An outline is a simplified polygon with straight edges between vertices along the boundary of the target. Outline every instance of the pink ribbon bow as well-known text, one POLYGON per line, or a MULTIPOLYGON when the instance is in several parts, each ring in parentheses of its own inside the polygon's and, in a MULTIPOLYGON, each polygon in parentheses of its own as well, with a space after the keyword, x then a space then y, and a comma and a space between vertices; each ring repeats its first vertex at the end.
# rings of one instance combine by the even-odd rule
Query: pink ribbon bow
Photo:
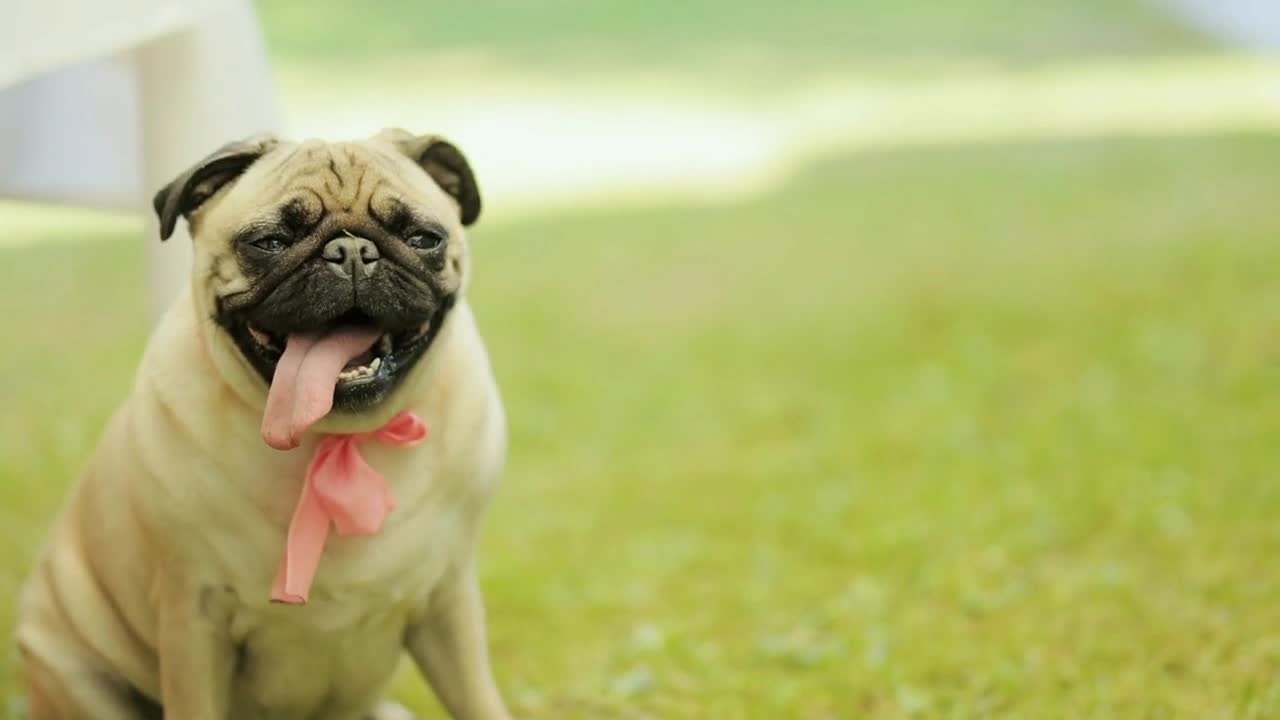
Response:
POLYGON ((360 442, 372 438, 393 447, 411 446, 425 439, 428 429, 422 420, 409 412, 401 412, 383 427, 371 433, 326 436, 320 442, 307 469, 304 486, 289 527, 285 550, 272 588, 271 601, 292 604, 305 604, 330 530, 330 524, 341 536, 377 534, 395 504, 384 478, 361 457, 358 446, 360 442))

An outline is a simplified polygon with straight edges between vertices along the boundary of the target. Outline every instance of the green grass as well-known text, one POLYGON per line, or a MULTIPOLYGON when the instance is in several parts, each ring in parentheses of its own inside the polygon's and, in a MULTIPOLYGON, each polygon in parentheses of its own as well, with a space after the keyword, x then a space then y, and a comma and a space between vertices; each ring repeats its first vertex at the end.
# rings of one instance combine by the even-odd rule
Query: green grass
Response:
POLYGON ((368 3, 311 2, 304 0, 262 0, 258 3, 270 43, 280 59, 339 64, 379 56, 454 51, 490 53, 518 64, 556 69, 652 65, 688 71, 691 63, 721 62, 755 71, 778 65, 791 68, 869 58, 913 59, 977 54, 1020 62, 1083 55, 1146 54, 1200 48, 1204 42, 1142 0, 801 0, 783 4, 763 1, 691 0, 677 4, 628 1, 574 0, 473 0, 463 3, 429 3, 416 0, 380 0, 368 3))
MULTIPOLYGON (((1280 716, 1280 486, 1276 482, 1280 379, 1280 215, 1274 213, 1280 139, 1238 137, 1158 141, 1121 140, 867 154, 829 160, 775 193, 729 205, 565 214, 472 234, 478 272, 473 298, 506 396, 513 433, 509 472, 484 532, 483 567, 496 669, 521 718, 1266 718, 1280 716)), ((0 249, 0 305, 13 345, 0 361, 9 383, 0 433, 0 618, 58 499, 113 403, 124 395, 143 339, 140 239, 124 236, 0 249)), ((408 674, 400 694, 435 708, 408 674)))

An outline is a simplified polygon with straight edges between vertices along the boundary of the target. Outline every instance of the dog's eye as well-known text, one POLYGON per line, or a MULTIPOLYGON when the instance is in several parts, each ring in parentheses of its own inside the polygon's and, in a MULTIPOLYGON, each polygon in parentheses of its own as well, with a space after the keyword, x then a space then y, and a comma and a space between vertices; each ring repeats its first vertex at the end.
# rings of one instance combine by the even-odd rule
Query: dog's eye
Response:
POLYGON ((250 245, 260 250, 270 253, 278 253, 288 248, 290 243, 289 239, 280 235, 270 235, 251 241, 250 245))
POLYGON ((446 240, 445 236, 441 231, 427 229, 429 230, 418 230, 413 232, 406 238, 406 242, 412 247, 419 250, 428 251, 436 249, 443 245, 446 240))

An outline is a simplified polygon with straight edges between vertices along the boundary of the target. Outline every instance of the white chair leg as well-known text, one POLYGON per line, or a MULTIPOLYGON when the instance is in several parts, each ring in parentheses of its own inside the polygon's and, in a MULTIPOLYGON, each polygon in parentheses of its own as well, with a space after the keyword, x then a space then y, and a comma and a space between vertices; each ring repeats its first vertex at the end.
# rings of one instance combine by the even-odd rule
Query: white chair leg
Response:
POLYGON ((278 130, 279 112, 264 43, 252 5, 248 1, 228 4, 225 11, 208 16, 200 25, 158 39, 133 51, 132 57, 137 69, 142 110, 142 180, 146 203, 148 262, 148 311, 154 323, 188 283, 191 266, 191 243, 183 226, 163 245, 158 238, 158 225, 149 201, 152 194, 195 162, 223 144, 247 135, 278 130))

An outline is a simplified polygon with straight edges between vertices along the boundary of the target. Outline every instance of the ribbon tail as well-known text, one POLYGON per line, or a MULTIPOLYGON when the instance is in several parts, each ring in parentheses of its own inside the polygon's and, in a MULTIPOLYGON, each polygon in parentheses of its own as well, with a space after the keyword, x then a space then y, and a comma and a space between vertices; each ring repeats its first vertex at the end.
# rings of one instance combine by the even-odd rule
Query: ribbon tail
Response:
POLYGON ((271 601, 289 604, 305 604, 330 530, 330 521, 316 496, 309 478, 290 524, 285 549, 273 583, 271 601))
POLYGON ((359 454, 357 442, 374 436, 383 444, 395 447, 411 446, 425 439, 428 429, 419 417, 407 412, 402 412, 384 427, 371 434, 329 436, 321 441, 308 467, 303 489, 289 526, 285 549, 272 585, 271 601, 289 604, 306 604, 329 533, 334 529, 340 535, 371 535, 378 532, 395 505, 385 479, 359 454))
POLYGON ((394 505, 384 478, 362 458, 355 443, 348 443, 339 448, 318 467, 315 474, 316 495, 325 513, 333 522, 334 531, 343 536, 377 534, 394 505))

